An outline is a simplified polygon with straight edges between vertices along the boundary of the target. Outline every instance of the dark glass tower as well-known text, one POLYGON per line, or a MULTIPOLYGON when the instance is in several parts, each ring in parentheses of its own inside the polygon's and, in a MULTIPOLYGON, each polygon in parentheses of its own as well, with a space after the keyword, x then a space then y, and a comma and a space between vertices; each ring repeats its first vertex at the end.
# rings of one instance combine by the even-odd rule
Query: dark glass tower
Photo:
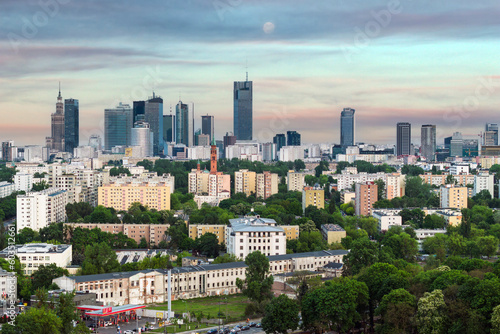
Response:
POLYGON ((153 133, 154 137, 153 144, 153 152, 154 156, 158 156, 159 154, 163 153, 164 148, 163 133, 163 100, 160 96, 155 96, 153 91, 153 97, 148 100, 145 105, 145 117, 144 121, 150 124, 150 129, 153 133))
POLYGON ((427 161, 435 161, 436 145, 436 125, 422 125, 421 130, 421 155, 425 157, 427 161))
POLYGON ((295 131, 287 131, 287 146, 300 146, 301 144, 301 137, 299 133, 295 131))
POLYGON ((209 142, 212 142, 212 140, 214 137, 214 116, 209 115, 200 116, 202 117, 202 126, 201 133, 204 134, 209 135, 210 137, 209 142))
POLYGON ((253 97, 252 81, 248 81, 248 74, 246 81, 240 82, 234 82, 234 87, 233 91, 234 99, 234 109, 233 122, 234 134, 237 140, 252 140, 253 128, 253 97))
POLYGON ((145 111, 145 106, 146 102, 144 101, 133 101, 133 118, 134 122, 141 121, 143 121, 145 116, 144 117, 145 111))
POLYGON ((182 103, 180 100, 176 106, 176 113, 175 117, 176 125, 176 144, 183 144, 190 147, 194 145, 194 134, 193 130, 194 126, 194 111, 193 109, 194 107, 192 103, 186 104, 182 103))
POLYGON ((65 142, 64 147, 66 152, 73 153, 74 148, 79 147, 79 101, 75 99, 65 99, 64 104, 64 134, 65 142))
POLYGON ((411 124, 407 122, 398 122, 397 125, 397 131, 396 154, 397 156, 406 155, 413 155, 413 152, 411 152, 411 124))
POLYGON ((175 133, 176 126, 175 123, 175 115, 163 115, 163 138, 164 142, 168 143, 175 142, 176 138, 175 133))
POLYGON ((341 146, 344 148, 355 145, 355 120, 354 116, 355 112, 355 109, 349 108, 344 108, 341 114, 341 136, 340 140, 341 142, 341 146))
POLYGON ((120 103, 115 109, 105 109, 105 149, 108 150, 115 146, 129 146, 131 143, 131 130, 133 126, 133 112, 129 105, 120 103))
POLYGON ((275 134, 277 135, 273 137, 273 143, 276 144, 276 150, 278 151, 282 148, 280 147, 286 146, 286 138, 285 134, 275 134))

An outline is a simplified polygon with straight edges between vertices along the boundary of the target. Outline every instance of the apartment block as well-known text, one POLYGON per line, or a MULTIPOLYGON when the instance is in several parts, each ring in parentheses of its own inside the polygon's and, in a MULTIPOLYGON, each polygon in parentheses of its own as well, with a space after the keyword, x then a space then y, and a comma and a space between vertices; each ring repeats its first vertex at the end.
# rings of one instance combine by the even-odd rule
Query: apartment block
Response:
MULTIPOLYGON (((446 185, 447 176, 451 174, 436 175, 432 175, 431 173, 427 173, 419 176, 422 178, 423 182, 432 185, 437 186, 446 185)), ((453 175, 454 182, 458 185, 465 186, 474 184, 475 175, 467 174, 461 174, 457 175, 453 175)))
POLYGON ((303 173, 290 170, 287 174, 287 190, 290 191, 302 191, 303 188, 305 184, 304 179, 305 175, 303 173))
POLYGON ((324 191, 322 188, 318 187, 311 187, 307 186, 309 187, 304 187, 302 191, 302 208, 305 213, 305 209, 310 205, 315 206, 319 209, 325 208, 324 207, 325 203, 324 198, 324 191))
POLYGON ((33 175, 29 173, 23 173, 17 172, 14 176, 15 191, 22 191, 27 192, 31 191, 31 190, 33 186, 33 175))
POLYGON ((170 226, 169 224, 113 224, 91 223, 65 223, 64 225, 74 229, 78 227, 82 228, 91 229, 97 228, 104 232, 115 234, 121 233, 130 238, 134 239, 139 244, 141 240, 144 237, 150 245, 158 245, 162 241, 166 241, 166 232, 170 226))
POLYGON ((390 227, 395 226, 401 226, 402 224, 402 218, 399 214, 399 210, 397 213, 393 210, 375 210, 373 211, 372 212, 372 216, 376 219, 378 220, 378 230, 381 231, 387 231, 390 227))
POLYGON ((378 186, 373 182, 368 182, 364 183, 357 183, 355 187, 355 214, 362 216, 367 216, 371 215, 372 208, 374 203, 378 201, 378 186))
POLYGON ((2 181, 1 183, 0 181, 0 198, 3 198, 8 196, 12 194, 15 190, 15 188, 16 188, 14 183, 10 183, 6 181, 2 181))
POLYGON ((261 174, 256 174, 256 194, 257 198, 267 199, 270 196, 278 193, 279 178, 278 174, 269 172, 270 171, 265 171, 261 174))
POLYGON ((226 229, 227 225, 211 225, 193 224, 189 224, 188 229, 189 233, 189 237, 194 240, 194 239, 199 238, 203 235, 207 233, 211 233, 217 236, 219 244, 225 243, 226 229))
POLYGON ((286 240, 291 240, 298 239, 299 237, 299 226, 297 225, 279 225, 285 232, 286 236, 286 240))
POLYGON ((405 176, 399 173, 385 173, 381 172, 377 173, 357 173, 357 170, 353 169, 345 169, 338 177, 338 191, 349 190, 357 183, 373 182, 377 180, 382 180, 385 184, 385 189, 384 189, 386 197, 390 200, 396 197, 402 197, 405 193, 405 176))
POLYGON ((494 175, 492 174, 482 172, 474 176, 474 190, 473 194, 474 196, 480 193, 481 191, 486 190, 487 190, 493 198, 494 194, 494 175))
POLYGON ((17 225, 17 232, 26 227, 30 228, 36 231, 52 223, 64 222, 66 218, 66 213, 65 208, 68 202, 68 196, 67 191, 53 187, 39 192, 29 192, 24 195, 18 195, 16 201, 17 225))
POLYGON ((468 193, 467 194, 468 187, 461 187, 450 185, 445 185, 440 187, 440 206, 444 208, 456 208, 461 209, 467 207, 468 193))
POLYGON ((252 194, 256 194, 256 172, 251 171, 244 169, 246 170, 239 170, 234 173, 234 185, 235 193, 244 193, 248 196, 252 194))
POLYGON ((323 238, 329 245, 333 243, 340 243, 342 238, 346 238, 346 232, 340 225, 336 224, 325 224, 321 225, 321 231, 323 238))
POLYGON ((138 202, 151 209, 155 209, 159 211, 164 210, 170 210, 170 184, 162 182, 126 183, 112 182, 108 184, 105 184, 98 188, 98 205, 102 205, 106 207, 111 207, 118 211, 123 210, 128 210, 133 202, 138 202))

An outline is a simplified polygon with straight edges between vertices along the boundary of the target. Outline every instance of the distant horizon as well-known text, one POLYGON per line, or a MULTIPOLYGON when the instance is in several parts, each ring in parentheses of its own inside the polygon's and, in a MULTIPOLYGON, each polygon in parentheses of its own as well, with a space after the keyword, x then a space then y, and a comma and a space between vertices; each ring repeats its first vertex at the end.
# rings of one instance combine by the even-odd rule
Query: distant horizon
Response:
POLYGON ((63 99, 76 98, 80 103, 80 144, 85 144, 91 134, 99 134, 104 141, 104 109, 115 107, 118 101, 132 105, 134 100, 145 100, 154 92, 164 98, 164 115, 180 100, 195 103, 195 129, 201 127, 201 115, 214 115, 216 140, 220 140, 226 132, 233 132, 233 81, 245 81, 246 71, 253 82, 253 139, 268 143, 275 134, 293 130, 299 131, 303 144, 340 143, 340 112, 348 107, 356 110, 356 141, 379 145, 394 145, 396 140, 396 122, 412 123, 412 143, 420 146, 420 129, 423 124, 437 125, 437 144, 442 145, 443 139, 458 131, 467 139, 476 139, 487 123, 500 123, 500 70, 497 59, 500 48, 500 6, 494 0, 464 1, 449 3, 401 0, 354 3, 346 0, 306 2, 302 0, 235 1, 219 0, 220 4, 198 0, 165 2, 154 0, 146 6, 130 0, 83 3, 69 0, 55 0, 57 7, 46 8, 35 2, 27 4, 12 0, 4 0, 5 19, 0 22, 2 52, 0 70, 0 108, 4 117, 0 125, 0 141, 13 140, 16 146, 45 145, 45 137, 50 136, 50 116, 55 110, 59 81, 63 99))

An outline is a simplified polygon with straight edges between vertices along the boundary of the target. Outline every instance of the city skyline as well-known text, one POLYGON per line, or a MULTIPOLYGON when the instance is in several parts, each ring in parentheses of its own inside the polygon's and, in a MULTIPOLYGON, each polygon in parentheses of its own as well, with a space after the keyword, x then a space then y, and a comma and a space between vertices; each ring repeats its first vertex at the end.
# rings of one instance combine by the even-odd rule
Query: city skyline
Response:
MULTIPOLYGON (((92 133, 104 136, 103 110, 113 108, 120 102, 132 105, 134 100, 146 100, 153 90, 164 98, 164 113, 177 102, 180 94, 183 100, 195 103, 200 113, 214 115, 217 125, 215 137, 220 140, 226 132, 232 131, 232 82, 245 80, 246 64, 254 85, 254 140, 271 141, 274 135, 294 129, 301 133, 303 143, 338 143, 340 132, 338 110, 348 106, 356 109, 357 141, 380 144, 395 144, 394 127, 398 121, 409 121, 415 128, 425 124, 437 124, 437 145, 458 130, 465 137, 477 138, 485 123, 498 123, 495 116, 500 100, 496 59, 500 26, 497 19, 500 9, 495 1, 441 3, 404 1, 391 13, 386 2, 371 4, 319 1, 314 6, 299 0, 284 12, 282 1, 222 2, 226 7, 216 8, 213 2, 193 1, 151 4, 157 11, 129 1, 85 4, 62 1, 53 15, 31 35, 23 34, 23 27, 44 9, 36 3, 24 4, 7 0, 4 5, 7 19, 1 22, 4 67, 0 66, 4 87, 0 104, 4 113, 13 115, 0 124, 1 140, 13 139, 16 145, 44 144, 45 137, 50 136, 50 116, 54 111, 54 99, 58 81, 63 82, 64 96, 77 96, 80 104, 80 142, 85 144, 92 133), (382 22, 379 13, 389 13, 390 23, 382 22), (120 20, 108 17, 108 12, 118 12, 120 20), (106 22, 106 34, 102 34, 102 27, 94 22, 106 22), (366 32, 365 27, 375 27, 375 32, 366 32), (291 19, 300 14, 302 20, 291 19)), ((420 139, 414 136, 411 141, 418 145, 420 139)))

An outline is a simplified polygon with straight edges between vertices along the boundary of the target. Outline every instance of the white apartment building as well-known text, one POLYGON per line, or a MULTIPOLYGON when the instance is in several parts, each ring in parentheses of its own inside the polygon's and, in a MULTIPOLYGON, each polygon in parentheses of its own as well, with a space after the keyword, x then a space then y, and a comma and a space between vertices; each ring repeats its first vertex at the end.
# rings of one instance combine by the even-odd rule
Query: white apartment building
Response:
POLYGON ((68 202, 68 195, 67 191, 53 187, 39 192, 29 192, 24 195, 18 195, 16 201, 17 211, 17 232, 26 227, 30 228, 36 231, 52 223, 64 222, 66 218, 65 208, 68 202))
POLYGON ((399 212, 397 212, 390 210, 377 210, 372 212, 372 217, 373 217, 378 220, 378 230, 381 231, 387 231, 390 227, 395 226, 401 226, 402 224, 402 218, 399 214, 399 212))
POLYGON ((286 254, 286 234, 283 228, 276 226, 276 221, 273 219, 261 218, 258 216, 245 216, 244 218, 230 219, 230 224, 226 230, 226 234, 227 252, 234 255, 239 258, 244 259, 248 254, 257 250, 268 256, 286 254))
POLYGON ((27 192, 31 191, 31 190, 33 186, 33 175, 29 173, 23 173, 17 172, 14 176, 15 191, 22 191, 27 192))
MULTIPOLYGON (((57 245, 42 243, 31 243, 33 244, 15 245, 15 253, 19 259, 25 275, 30 275, 36 271, 42 265, 46 266, 51 264, 55 264, 59 267, 64 268, 72 263, 72 244, 57 245)), ((8 247, 0 252, 0 257, 7 258, 10 250, 12 253, 12 249, 8 247)))
POLYGON ((15 185, 14 183, 10 183, 6 181, 2 181, 1 183, 0 181, 0 198, 3 198, 8 196, 12 194, 15 190, 15 185))
POLYGON ((0 300, 5 301, 9 299, 17 299, 17 276, 15 272, 10 272, 0 268, 0 300))
POLYGON ((300 146, 282 146, 278 153, 278 160, 281 161, 287 161, 304 160, 305 156, 305 154, 304 147, 300 146))
POLYGON ((252 141, 245 141, 236 141, 235 145, 230 145, 225 148, 225 153, 226 159, 230 160, 234 158, 242 159, 243 160, 262 161, 262 155, 260 154, 260 150, 259 143, 252 141))
POLYGON ((291 170, 287 173, 287 190, 290 191, 302 191, 303 188, 305 184, 304 180, 306 176, 302 173, 291 170))
POLYGON ((188 159, 193 160, 210 160, 211 148, 211 147, 207 145, 208 146, 200 146, 188 147, 186 148, 187 152, 187 155, 188 159))
POLYGON ((354 184, 359 183, 373 182, 380 179, 385 183, 385 194, 387 199, 391 199, 404 196, 405 192, 405 176, 398 173, 389 173, 389 174, 381 172, 377 173, 359 173, 354 169, 345 169, 337 178, 338 191, 348 190, 352 188, 354 184))
POLYGON ((474 193, 473 191, 474 196, 478 194, 483 190, 488 190, 490 194, 493 198, 494 194, 494 175, 487 173, 480 173, 474 176, 474 193))
POLYGON ((470 166, 467 164, 454 164, 456 165, 452 165, 449 170, 451 175, 469 174, 470 172, 470 166))

